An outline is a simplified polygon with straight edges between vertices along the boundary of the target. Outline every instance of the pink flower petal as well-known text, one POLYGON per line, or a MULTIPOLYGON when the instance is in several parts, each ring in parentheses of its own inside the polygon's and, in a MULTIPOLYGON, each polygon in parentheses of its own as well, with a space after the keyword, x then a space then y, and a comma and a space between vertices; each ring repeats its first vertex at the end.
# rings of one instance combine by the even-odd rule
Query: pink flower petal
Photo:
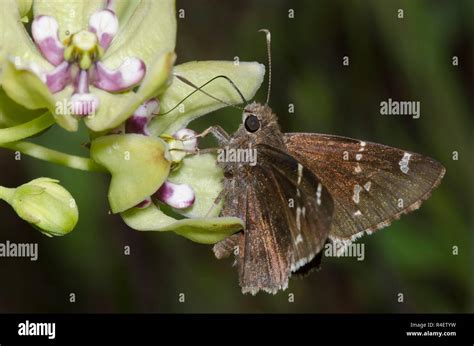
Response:
POLYGON ((117 17, 113 11, 107 9, 105 10, 99 11, 92 14, 89 20, 89 31, 96 33, 99 40, 99 44, 105 49, 107 49, 117 32, 119 27, 119 23, 117 17))
POLYGON ((71 79, 70 66, 68 62, 64 61, 50 72, 46 74, 46 84, 51 92, 54 93, 58 92, 62 90, 70 83, 71 79))
POLYGON ((64 61, 64 47, 58 37, 59 26, 55 18, 48 16, 37 16, 32 23, 32 35, 35 42, 44 57, 52 64, 56 66, 60 64, 64 61))
POLYGON ((80 70, 75 79, 74 84, 75 93, 83 94, 88 93, 89 93, 89 76, 88 71, 84 70, 80 70))
POLYGON ((99 62, 95 65, 94 78, 93 82, 94 86, 109 92, 120 92, 131 88, 141 82, 145 75, 146 71, 146 66, 142 60, 135 58, 128 58, 118 69, 114 70, 107 69, 103 63, 99 62))
POLYGON ((195 194, 193 190, 189 185, 183 184, 176 184, 166 181, 154 195, 154 197, 176 209, 183 209, 192 206, 195 200, 195 194))
POLYGON ((149 122, 157 111, 159 104, 158 100, 156 98, 152 98, 141 105, 134 113, 126 122, 126 133, 135 133, 149 136, 148 126, 149 122))

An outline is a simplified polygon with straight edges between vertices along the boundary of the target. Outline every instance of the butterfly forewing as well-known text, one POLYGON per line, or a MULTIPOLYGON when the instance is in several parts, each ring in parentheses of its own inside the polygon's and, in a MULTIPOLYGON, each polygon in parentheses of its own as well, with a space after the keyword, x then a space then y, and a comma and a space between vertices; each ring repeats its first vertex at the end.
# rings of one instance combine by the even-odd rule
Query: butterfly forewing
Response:
POLYGON ((330 194, 314 174, 294 158, 281 151, 266 145, 260 145, 259 153, 263 154, 260 161, 267 170, 266 174, 277 189, 274 193, 282 199, 282 206, 281 211, 290 231, 294 254, 291 269, 292 273, 310 261, 322 248, 327 238, 332 218, 333 204, 330 194))
POLYGON ((289 276, 313 259, 321 250, 328 237, 333 209, 332 199, 329 193, 310 170, 304 168, 302 164, 284 152, 266 145, 258 145, 258 166, 243 166, 234 172, 234 176, 226 181, 229 191, 246 191, 238 195, 231 194, 226 198, 222 215, 241 217, 245 222, 245 231, 216 245, 214 249, 218 257, 225 257, 232 244, 239 246, 236 258, 239 271, 239 279, 243 292, 255 293, 260 289, 273 293, 287 286, 289 276))
POLYGON ((378 144, 337 136, 303 133, 287 133, 284 137, 288 151, 317 176, 330 193, 334 202, 334 211, 330 234, 330 238, 334 241, 347 244, 365 232, 370 233, 388 225, 402 214, 417 209, 423 201, 429 197, 432 190, 440 183, 445 171, 444 167, 433 159, 414 153, 378 144))

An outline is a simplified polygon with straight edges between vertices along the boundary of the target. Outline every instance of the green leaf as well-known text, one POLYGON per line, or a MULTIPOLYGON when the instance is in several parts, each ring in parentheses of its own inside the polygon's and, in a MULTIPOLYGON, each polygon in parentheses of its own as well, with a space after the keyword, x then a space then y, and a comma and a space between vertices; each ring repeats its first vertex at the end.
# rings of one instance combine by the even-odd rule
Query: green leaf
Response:
POLYGON ((218 242, 235 233, 243 228, 243 222, 238 218, 232 217, 198 218, 177 220, 161 212, 157 206, 153 204, 148 207, 143 209, 135 208, 129 210, 121 214, 124 221, 129 227, 139 231, 172 231, 179 235, 198 243, 209 244, 213 244, 218 242))
POLYGON ((135 206, 157 191, 169 174, 170 162, 166 157, 166 145, 161 139, 135 134, 128 134, 124 135, 112 135, 100 137, 91 142, 91 158, 104 167, 111 173, 112 177, 108 196, 111 209, 113 213, 119 213, 135 206))
MULTIPOLYGON (((229 61, 201 61, 182 64, 175 67, 174 73, 184 77, 199 87, 214 77, 220 75, 224 75, 230 78, 237 86, 247 100, 252 99, 263 81, 265 70, 265 66, 255 62, 241 62, 237 65, 229 61)), ((150 126, 150 130, 156 135, 167 133, 171 134, 184 127, 191 121, 201 116, 226 106, 225 104, 221 103, 198 91, 182 103, 184 112, 180 106, 168 114, 155 117, 150 126)), ((171 109, 196 89, 175 78, 174 77, 171 85, 160 97, 161 106, 160 113, 164 113, 171 109)), ((240 104, 242 101, 235 89, 224 79, 217 79, 202 89, 215 97, 231 104, 240 104)))

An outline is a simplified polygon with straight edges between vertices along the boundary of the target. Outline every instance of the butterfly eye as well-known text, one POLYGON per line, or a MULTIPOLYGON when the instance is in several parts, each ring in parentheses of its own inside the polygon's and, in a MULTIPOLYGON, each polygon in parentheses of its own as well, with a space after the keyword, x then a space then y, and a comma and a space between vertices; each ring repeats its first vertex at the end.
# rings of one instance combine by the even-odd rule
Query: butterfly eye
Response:
POLYGON ((260 129, 261 123, 260 125, 260 120, 255 115, 251 114, 245 120, 244 125, 247 131, 252 133, 257 131, 260 129))

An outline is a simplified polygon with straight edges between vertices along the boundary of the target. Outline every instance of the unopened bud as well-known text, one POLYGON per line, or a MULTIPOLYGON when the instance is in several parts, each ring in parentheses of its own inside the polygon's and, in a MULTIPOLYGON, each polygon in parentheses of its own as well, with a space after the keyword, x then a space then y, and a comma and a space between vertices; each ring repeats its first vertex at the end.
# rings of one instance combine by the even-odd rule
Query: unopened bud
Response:
POLYGON ((65 188, 58 184, 58 180, 47 178, 38 178, 15 189, 10 189, 2 188, 0 197, 12 206, 18 216, 29 223, 47 236, 61 236, 66 234, 73 230, 78 221, 78 208, 72 196, 65 188))

